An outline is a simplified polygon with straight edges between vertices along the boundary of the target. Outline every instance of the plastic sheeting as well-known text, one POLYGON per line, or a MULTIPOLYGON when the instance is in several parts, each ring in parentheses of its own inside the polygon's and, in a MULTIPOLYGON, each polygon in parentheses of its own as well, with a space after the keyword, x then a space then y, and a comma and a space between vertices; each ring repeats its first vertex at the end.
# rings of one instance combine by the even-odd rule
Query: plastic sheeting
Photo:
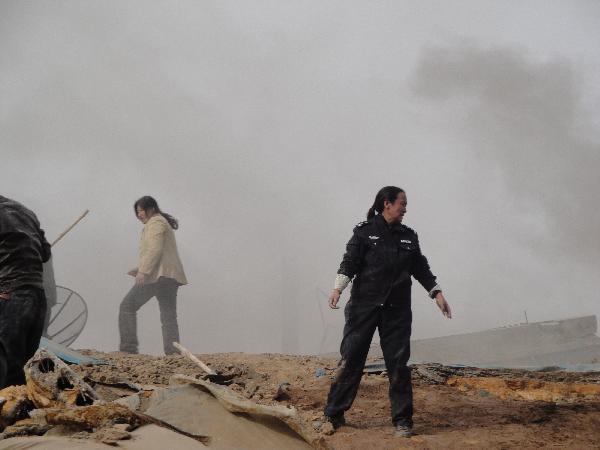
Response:
POLYGON ((39 348, 48 350, 65 362, 73 364, 91 364, 96 365, 103 364, 107 364, 105 361, 84 355, 56 342, 42 336, 40 343, 39 348))

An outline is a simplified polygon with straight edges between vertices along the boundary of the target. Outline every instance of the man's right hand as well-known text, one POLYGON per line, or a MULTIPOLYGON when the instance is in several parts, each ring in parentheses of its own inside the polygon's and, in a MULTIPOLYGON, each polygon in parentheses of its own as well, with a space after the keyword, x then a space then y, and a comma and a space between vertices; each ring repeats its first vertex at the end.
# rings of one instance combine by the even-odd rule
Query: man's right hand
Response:
POLYGON ((338 304, 340 297, 341 293, 336 289, 333 289, 330 295, 329 296, 329 307, 332 309, 339 309, 339 306, 336 305, 338 304))
POLYGON ((133 269, 127 272, 127 274, 133 277, 137 276, 138 270, 136 267, 135 269, 133 269))

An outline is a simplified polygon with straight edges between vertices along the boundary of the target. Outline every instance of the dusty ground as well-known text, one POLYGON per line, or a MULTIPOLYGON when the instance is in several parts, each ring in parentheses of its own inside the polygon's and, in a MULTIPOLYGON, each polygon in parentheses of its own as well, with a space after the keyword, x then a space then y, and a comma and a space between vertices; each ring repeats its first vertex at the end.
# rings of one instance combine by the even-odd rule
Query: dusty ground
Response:
MULTIPOLYGON (((389 420, 390 412, 387 394, 388 381, 385 374, 364 375, 354 407, 346 415, 348 424, 325 439, 334 449, 443 449, 488 448, 499 449, 560 448, 579 449, 600 448, 600 373, 532 372, 508 370, 451 369, 438 366, 420 366, 413 371, 415 399, 415 436, 409 439, 395 438, 389 420)), ((233 375, 231 388, 260 403, 269 404, 293 404, 308 421, 319 421, 333 371, 337 362, 333 359, 272 354, 227 353, 198 356, 218 372, 233 375)), ((169 377, 176 372, 199 377, 203 372, 182 356, 158 357, 86 351, 85 353, 107 360, 111 365, 101 366, 73 367, 100 389, 104 385, 125 380, 139 384, 168 384, 169 377)))

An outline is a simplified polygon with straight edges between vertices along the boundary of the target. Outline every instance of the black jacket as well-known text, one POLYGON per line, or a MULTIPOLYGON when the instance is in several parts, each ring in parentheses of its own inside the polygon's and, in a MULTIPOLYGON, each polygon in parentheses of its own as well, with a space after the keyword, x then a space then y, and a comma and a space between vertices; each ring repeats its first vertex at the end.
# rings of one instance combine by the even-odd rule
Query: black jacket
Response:
POLYGON ((10 292, 24 286, 31 286, 43 288, 42 275, 42 263, 48 261, 51 255, 50 245, 46 240, 37 218, 34 213, 21 204, 0 195, 0 293, 10 292))
POLYGON ((364 303, 395 306, 410 306, 412 275, 428 292, 436 286, 436 278, 432 273, 426 258, 421 252, 416 232, 407 226, 400 224, 389 225, 381 215, 377 215, 367 221, 357 225, 347 246, 338 274, 344 274, 353 280, 351 299, 353 303, 364 303))

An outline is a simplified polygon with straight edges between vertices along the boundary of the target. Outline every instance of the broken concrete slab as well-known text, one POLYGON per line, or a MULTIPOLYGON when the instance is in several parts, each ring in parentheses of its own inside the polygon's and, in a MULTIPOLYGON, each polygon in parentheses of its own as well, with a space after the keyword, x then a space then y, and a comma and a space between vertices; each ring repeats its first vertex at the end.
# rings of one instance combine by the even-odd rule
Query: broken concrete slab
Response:
MULTIPOLYGON (((125 450, 162 450, 166 449, 189 450, 203 450, 208 448, 195 440, 156 425, 149 424, 130 432, 131 439, 118 441, 118 448, 125 450)), ((18 450, 22 449, 49 450, 106 450, 110 447, 103 443, 90 439, 82 439, 54 436, 26 436, 0 440, 0 450, 18 450)))
POLYGON ((312 425, 299 416, 296 409, 292 407, 287 407, 280 405, 269 406, 256 403, 243 397, 225 386, 218 385, 205 380, 197 379, 190 377, 176 374, 171 379, 171 383, 180 383, 191 384, 205 390, 210 393, 229 411, 233 413, 242 413, 278 419, 283 422, 300 436, 315 449, 328 450, 330 447, 326 443, 322 437, 315 433, 312 425))
MULTIPOLYGON (((594 315, 568 319, 520 324, 488 330, 442 337, 416 340, 411 341, 411 362, 435 362, 448 365, 459 364, 481 367, 498 367, 517 368, 550 366, 571 367, 578 364, 600 364, 600 338, 596 334, 598 330, 597 320, 594 315)), ((370 358, 382 358, 382 352, 377 344, 371 348, 370 358)))
POLYGON ((148 407, 145 412, 148 415, 176 426, 180 429, 189 432, 212 436, 207 448, 223 450, 243 449, 277 450, 281 449, 298 450, 304 450, 314 448, 299 435, 277 417, 267 415, 265 410, 261 409, 262 414, 255 414, 243 408, 236 408, 236 414, 225 408, 220 400, 201 386, 188 383, 155 391, 149 401, 148 407))

